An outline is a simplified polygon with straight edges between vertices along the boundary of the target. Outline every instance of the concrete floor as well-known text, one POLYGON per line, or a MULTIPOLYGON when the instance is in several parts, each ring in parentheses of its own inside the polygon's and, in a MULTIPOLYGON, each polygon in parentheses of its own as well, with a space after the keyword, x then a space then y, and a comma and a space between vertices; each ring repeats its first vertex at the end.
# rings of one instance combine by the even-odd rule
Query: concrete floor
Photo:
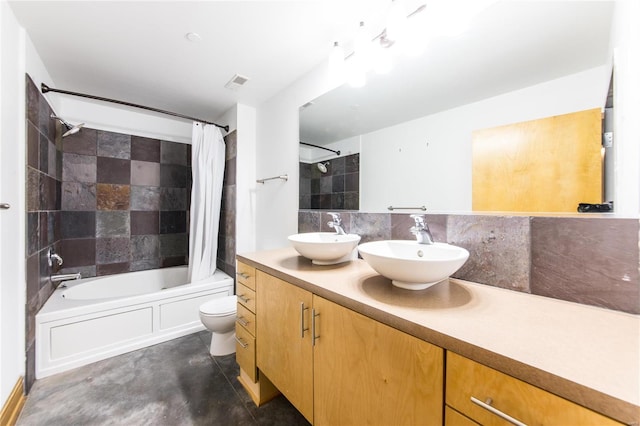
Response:
POLYGON ((201 332, 92 364, 36 381, 18 420, 17 426, 36 425, 172 425, 308 425, 305 419, 284 397, 280 396, 259 408, 255 406, 237 380, 238 370, 234 355, 219 357, 211 357, 208 352, 210 337, 209 332, 201 332))

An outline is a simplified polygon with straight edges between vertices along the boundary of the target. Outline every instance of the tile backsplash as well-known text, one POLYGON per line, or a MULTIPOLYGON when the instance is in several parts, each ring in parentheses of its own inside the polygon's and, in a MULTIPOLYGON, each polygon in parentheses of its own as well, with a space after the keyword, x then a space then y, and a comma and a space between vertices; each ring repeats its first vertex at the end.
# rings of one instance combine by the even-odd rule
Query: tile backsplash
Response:
MULTIPOLYGON (((463 267, 452 276, 456 278, 527 293, 636 314, 640 314, 639 253, 638 245, 640 228, 639 219, 626 219, 595 217, 546 217, 446 214, 426 214, 426 220, 436 241, 446 242, 466 248, 471 255, 463 267)), ((386 239, 415 239, 408 229, 415 223, 408 214, 343 212, 342 217, 347 232, 360 234, 362 242, 386 239)), ((298 232, 333 232, 328 228, 326 211, 300 210, 298 217, 298 232)))

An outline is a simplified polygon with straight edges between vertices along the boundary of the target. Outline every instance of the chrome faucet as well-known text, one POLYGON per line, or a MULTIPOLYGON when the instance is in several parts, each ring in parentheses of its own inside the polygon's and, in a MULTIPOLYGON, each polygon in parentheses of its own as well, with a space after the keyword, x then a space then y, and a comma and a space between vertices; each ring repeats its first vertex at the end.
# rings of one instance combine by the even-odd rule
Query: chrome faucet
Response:
POLYGON ((338 235, 345 235, 346 233, 342 226, 341 221, 340 215, 339 213, 327 212, 328 215, 331 215, 333 221, 329 221, 327 224, 329 227, 334 229, 338 235))
POLYGON ((52 282, 56 288, 59 286, 62 281, 72 280, 76 280, 81 279, 81 274, 82 273, 78 272, 77 273, 59 274, 55 275, 51 275, 50 278, 52 282))
POLYGON ((427 224, 424 219, 424 215, 411 214, 413 215, 409 216, 414 219, 415 225, 409 229, 416 237, 418 244, 434 244, 434 240, 432 235, 427 224))
POLYGON ((47 253, 48 259, 48 263, 49 267, 53 267, 55 262, 56 266, 61 266, 63 263, 63 259, 57 254, 56 254, 52 248, 49 248, 49 249, 47 253))

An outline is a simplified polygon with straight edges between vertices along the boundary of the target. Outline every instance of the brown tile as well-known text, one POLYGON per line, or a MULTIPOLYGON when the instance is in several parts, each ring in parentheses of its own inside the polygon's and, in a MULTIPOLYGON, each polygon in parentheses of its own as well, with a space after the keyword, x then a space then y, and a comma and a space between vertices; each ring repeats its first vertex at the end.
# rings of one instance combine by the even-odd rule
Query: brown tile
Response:
POLYGON ((131 185, 144 186, 160 186, 160 163, 142 161, 132 160, 131 163, 131 185))
POLYGON ((35 169, 31 167, 27 167, 27 192, 26 196, 27 200, 27 211, 36 211, 40 209, 40 172, 35 169))
POLYGON ((159 211, 131 211, 130 213, 131 235, 155 235, 159 234, 159 211))
POLYGON ((129 272, 130 268, 130 262, 121 262, 123 263, 100 264, 96 265, 97 269, 96 270, 96 275, 99 276, 117 274, 129 272))
POLYGON ((453 277, 513 290, 525 292, 530 292, 530 218, 526 216, 519 217, 499 216, 467 215, 449 215, 447 225, 447 239, 449 243, 466 248, 470 254, 469 259, 453 277))
POLYGON ((72 135, 70 135, 62 139, 62 144, 63 152, 95 156, 97 155, 97 130, 84 127, 78 132, 72 135))
POLYGON ((237 132, 238 131, 234 130, 224 137, 225 145, 225 160, 229 160, 233 158, 236 158, 237 154, 237 132))
POLYGON ((128 210, 130 205, 130 185, 119 185, 98 183, 96 187, 97 210, 128 210))
POLYGON ((234 158, 226 161, 225 164, 224 178, 223 179, 224 185, 236 185, 236 159, 234 158))
POLYGON ((146 138, 132 135, 131 138, 131 160, 137 160, 160 163, 160 141, 155 139, 146 138))
POLYGON ((104 157, 97 157, 97 183, 105 183, 129 185, 131 181, 131 162, 127 159, 104 157))
POLYGON ((187 264, 185 256, 178 256, 174 257, 168 257, 162 258, 161 263, 161 267, 163 268, 177 266, 181 266, 187 264))
POLYGON ((39 121, 39 107, 41 95, 37 87, 28 74, 26 76, 26 117, 29 122, 38 127, 39 121))
POLYGON ((96 260, 96 239, 69 239, 67 240, 62 240, 61 243, 59 253, 64 260, 64 264, 65 268, 70 268, 80 266, 87 266, 94 265, 96 260))
POLYGON ((40 146, 39 139, 40 135, 39 131, 37 127, 31 123, 27 123, 27 165, 35 168, 39 168, 39 154, 40 146))
POLYGON ((639 225, 637 219, 594 218, 551 218, 535 217, 532 222, 532 292, 540 295, 637 314, 640 313, 640 302, 638 243, 639 225))

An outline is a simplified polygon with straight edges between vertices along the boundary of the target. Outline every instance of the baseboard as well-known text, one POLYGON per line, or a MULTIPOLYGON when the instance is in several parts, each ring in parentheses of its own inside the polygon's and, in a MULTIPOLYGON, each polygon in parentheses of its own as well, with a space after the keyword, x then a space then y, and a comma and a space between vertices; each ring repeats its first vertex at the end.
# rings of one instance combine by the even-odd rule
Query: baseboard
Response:
POLYGON ((24 393, 23 377, 20 377, 0 412, 0 426, 11 426, 15 425, 24 405, 26 401, 26 397, 24 393))

